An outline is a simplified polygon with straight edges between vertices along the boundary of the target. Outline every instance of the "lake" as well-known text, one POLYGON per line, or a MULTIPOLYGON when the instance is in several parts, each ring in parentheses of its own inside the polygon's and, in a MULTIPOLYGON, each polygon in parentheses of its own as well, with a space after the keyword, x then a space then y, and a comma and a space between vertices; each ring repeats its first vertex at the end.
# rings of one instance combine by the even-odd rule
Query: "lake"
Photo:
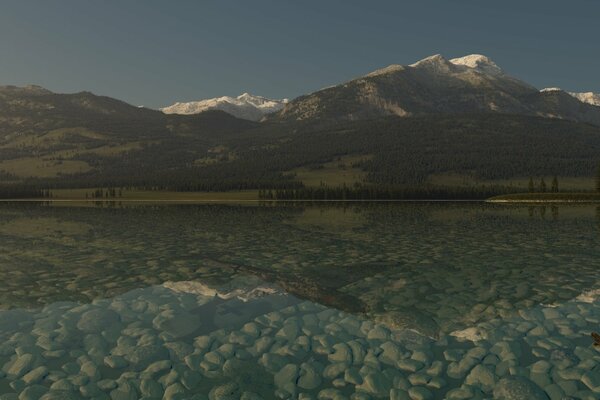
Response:
POLYGON ((600 331, 600 207, 590 206, 509 206, 475 203, 424 203, 230 204, 180 205, 97 203, 80 204, 0 203, 0 399, 357 399, 528 399, 600 399, 600 348, 594 347, 591 332, 600 331))

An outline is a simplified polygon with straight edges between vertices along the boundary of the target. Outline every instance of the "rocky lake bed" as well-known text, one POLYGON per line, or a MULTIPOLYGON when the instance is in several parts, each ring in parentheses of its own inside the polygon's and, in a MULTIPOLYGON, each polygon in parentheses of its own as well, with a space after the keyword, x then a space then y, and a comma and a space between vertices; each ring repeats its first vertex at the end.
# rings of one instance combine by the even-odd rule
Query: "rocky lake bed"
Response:
POLYGON ((542 218, 542 210, 427 206, 405 209, 351 210, 340 216, 340 209, 202 209, 190 219, 190 208, 168 209, 164 218, 148 220, 147 210, 73 210, 17 207, 0 212, 1 259, 0 268, 5 288, 0 290, 0 399, 442 399, 600 399, 600 350, 590 334, 600 330, 600 231, 593 209, 564 210, 558 218, 542 218))

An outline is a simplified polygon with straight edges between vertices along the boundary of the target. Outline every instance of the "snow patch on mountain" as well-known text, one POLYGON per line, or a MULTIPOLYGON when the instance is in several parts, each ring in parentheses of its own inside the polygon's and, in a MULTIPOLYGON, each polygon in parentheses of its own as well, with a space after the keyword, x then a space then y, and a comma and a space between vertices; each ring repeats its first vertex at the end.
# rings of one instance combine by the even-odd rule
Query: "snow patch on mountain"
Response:
POLYGON ((600 94, 589 92, 578 93, 576 92, 569 92, 565 91, 560 88, 556 87, 552 87, 548 88, 540 89, 540 92, 562 92, 566 93, 584 103, 600 107, 600 94))
POLYGON ((582 102, 596 106, 600 106, 600 94, 595 93, 591 92, 578 93, 574 92, 568 92, 570 95, 576 98, 582 102))
POLYGON ((541 92, 559 92, 564 91, 560 88, 556 87, 550 87, 548 88, 544 88, 539 91, 541 92))
POLYGON ((167 107, 161 109, 161 111, 167 114, 181 114, 185 115, 196 114, 209 110, 222 110, 236 117, 255 121, 259 121, 267 114, 279 111, 288 103, 288 99, 275 100, 259 96, 255 96, 248 93, 235 97, 225 96, 221 97, 190 102, 179 102, 167 107))
POLYGON ((502 70, 498 67, 496 63, 492 61, 489 57, 479 54, 473 54, 462 57, 451 59, 450 63, 457 65, 466 67, 490 74, 495 75, 502 74, 502 70))

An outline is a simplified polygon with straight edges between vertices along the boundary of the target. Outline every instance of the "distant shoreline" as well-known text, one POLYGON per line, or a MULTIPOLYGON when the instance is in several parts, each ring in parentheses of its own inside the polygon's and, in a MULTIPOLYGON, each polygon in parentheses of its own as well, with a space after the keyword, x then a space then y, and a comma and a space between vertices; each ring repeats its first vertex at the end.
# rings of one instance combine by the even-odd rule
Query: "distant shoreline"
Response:
POLYGON ((389 203, 400 202, 408 203, 413 202, 444 202, 448 203, 457 202, 466 202, 481 203, 486 202, 486 199, 324 199, 304 200, 300 199, 296 200, 290 199, 291 200, 282 199, 280 200, 272 199, 204 199, 200 198, 196 199, 107 199, 59 199, 45 198, 41 199, 35 198, 30 199, 0 199, 0 202, 30 202, 45 203, 49 202, 64 203, 225 203, 241 203, 312 203, 316 202, 325 203, 338 203, 342 202, 351 203, 367 203, 378 202, 382 203, 387 202, 389 203))
POLYGON ((588 192, 559 192, 557 193, 520 193, 497 196, 484 200, 489 203, 505 203, 542 204, 576 203, 600 203, 600 193, 588 192))

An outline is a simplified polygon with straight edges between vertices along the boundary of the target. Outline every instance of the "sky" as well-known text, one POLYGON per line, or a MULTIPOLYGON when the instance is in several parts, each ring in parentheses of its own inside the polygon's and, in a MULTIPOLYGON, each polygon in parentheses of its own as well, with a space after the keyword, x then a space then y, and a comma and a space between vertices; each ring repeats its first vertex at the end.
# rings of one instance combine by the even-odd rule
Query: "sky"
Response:
POLYGON ((473 0, 371 0, 367 1, 347 0, 171 0, 3 0, 0 6, 0 85, 41 85, 55 92, 68 93, 87 90, 149 107, 162 107, 173 103, 247 92, 273 98, 291 98, 357 77, 390 64, 410 64, 425 57, 438 53, 450 58, 476 53, 487 55, 508 73, 540 88, 557 86, 570 91, 600 91, 600 0, 511 0, 495 1, 473 0))

